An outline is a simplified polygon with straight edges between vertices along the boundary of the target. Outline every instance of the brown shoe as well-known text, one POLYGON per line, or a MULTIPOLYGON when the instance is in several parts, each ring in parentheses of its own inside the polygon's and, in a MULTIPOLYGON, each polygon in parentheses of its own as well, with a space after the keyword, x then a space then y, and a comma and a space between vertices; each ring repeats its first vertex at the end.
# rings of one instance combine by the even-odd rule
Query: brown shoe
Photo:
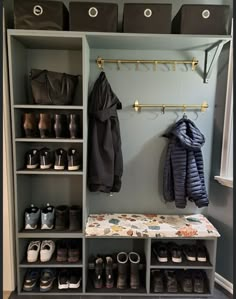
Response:
POLYGON ((40 113, 40 117, 38 126, 41 138, 46 138, 51 136, 52 124, 51 119, 51 115, 46 113, 40 113))
POLYGON ((74 263, 79 262, 80 255, 80 251, 78 242, 74 241, 71 241, 70 246, 69 244, 68 255, 68 262, 70 262, 74 263))
POLYGON ((35 137, 37 135, 37 131, 36 120, 35 115, 32 113, 24 113, 23 126, 25 134, 25 137, 35 137))

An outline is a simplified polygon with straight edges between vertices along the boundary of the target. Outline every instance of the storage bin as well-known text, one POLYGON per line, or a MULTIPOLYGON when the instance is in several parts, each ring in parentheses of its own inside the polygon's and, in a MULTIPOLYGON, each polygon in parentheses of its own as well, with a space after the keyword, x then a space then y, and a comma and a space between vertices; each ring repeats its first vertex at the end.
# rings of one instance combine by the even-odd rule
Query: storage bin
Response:
POLYGON ((33 1, 25 0, 15 0, 14 5, 14 25, 16 29, 24 29, 47 30, 68 30, 69 15, 67 10, 63 3, 58 1, 41 1, 31 0, 33 1))
POLYGON ((207 34, 224 35, 229 34, 229 25, 230 21, 229 17, 230 7, 226 5, 183 5, 173 20, 172 25, 172 33, 193 34, 207 34))
POLYGON ((172 4, 133 4, 129 3, 124 5, 123 26, 123 31, 129 33, 171 33, 171 12, 172 4))
POLYGON ((118 24, 118 4, 108 3, 84 2, 70 2, 69 6, 70 18, 70 30, 74 31, 78 31, 111 32, 116 32, 118 24))

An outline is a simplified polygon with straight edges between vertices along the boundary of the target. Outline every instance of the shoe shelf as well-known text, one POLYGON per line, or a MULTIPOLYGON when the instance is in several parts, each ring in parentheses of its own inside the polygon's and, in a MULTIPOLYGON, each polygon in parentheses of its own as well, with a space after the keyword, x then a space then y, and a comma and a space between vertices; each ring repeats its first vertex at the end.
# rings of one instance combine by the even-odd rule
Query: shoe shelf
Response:
POLYGON ((66 106, 60 105, 39 105, 21 104, 16 104, 15 106, 14 104, 14 109, 29 109, 42 110, 46 109, 51 110, 83 110, 84 108, 83 106, 79 105, 64 105, 66 106))
POLYGON ((25 295, 33 296, 37 295, 37 296, 41 295, 39 296, 59 295, 61 296, 76 295, 74 296, 79 295, 82 293, 82 287, 81 287, 77 289, 61 289, 61 290, 56 286, 55 285, 56 284, 55 282, 53 287, 50 291, 46 292, 44 292, 40 291, 40 288, 38 287, 35 288, 34 291, 27 291, 21 290, 23 291, 19 292, 19 295, 22 295, 27 296, 25 295))
POLYGON ((18 142, 31 142, 48 143, 83 143, 84 141, 83 139, 79 139, 65 138, 15 138, 15 141, 18 142))
POLYGON ((44 230, 37 229, 33 231, 23 229, 22 231, 17 234, 19 238, 61 238, 68 238, 70 239, 81 238, 85 235, 81 232, 83 231, 74 231, 66 230, 62 231, 53 229, 49 231, 45 232, 44 230))
POLYGON ((18 170, 17 169, 16 174, 21 175, 54 175, 82 175, 84 174, 83 171, 74 171, 56 170, 51 169, 47 170, 39 170, 41 169, 33 170, 24 169, 22 170, 18 170))
POLYGON ((105 295, 115 295, 126 294, 124 295, 134 294, 135 296, 142 295, 146 294, 147 292, 146 291, 145 284, 141 285, 140 288, 136 289, 127 288, 125 289, 119 289, 115 287, 111 288, 106 288, 104 287, 99 289, 94 287, 92 283, 92 279, 90 277, 88 280, 86 292, 88 295, 92 294, 94 295, 96 293, 100 295, 100 296, 105 295))
POLYGON ((82 268, 83 266, 82 261, 70 263, 68 262, 57 262, 55 257, 48 262, 42 262, 38 261, 33 263, 26 262, 28 261, 25 259, 20 263, 19 267, 22 268, 44 268, 48 267, 53 268, 82 268))
POLYGON ((152 254, 150 268, 153 269, 213 269, 213 267, 212 265, 209 261, 205 262, 192 262, 185 259, 180 263, 175 263, 171 261, 164 263, 158 262, 154 256, 152 254))

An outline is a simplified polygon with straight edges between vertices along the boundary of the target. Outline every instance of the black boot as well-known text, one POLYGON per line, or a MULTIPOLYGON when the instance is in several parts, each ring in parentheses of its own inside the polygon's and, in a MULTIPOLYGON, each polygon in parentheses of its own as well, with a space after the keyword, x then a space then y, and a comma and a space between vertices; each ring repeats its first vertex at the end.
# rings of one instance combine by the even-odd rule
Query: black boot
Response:
POLYGON ((127 279, 128 281, 128 265, 129 267, 128 260, 128 254, 124 252, 120 252, 117 256, 118 268, 117 289, 126 289, 128 286, 127 279))
POLYGON ((69 129, 70 134, 70 138, 77 138, 81 137, 80 130, 81 132, 80 127, 80 118, 78 114, 70 114, 69 129))
POLYGON ((75 230, 80 230, 82 225, 82 214, 81 207, 79 206, 71 206, 69 210, 69 229, 72 230, 77 231, 75 230))
POLYGON ((140 257, 138 253, 134 252, 130 252, 129 254, 130 268, 130 288, 133 289, 138 289, 140 286, 140 278, 139 271, 140 257))
POLYGON ((93 281, 94 285, 94 288, 98 289, 103 287, 103 281, 102 277, 103 269, 103 259, 100 257, 98 257, 95 261, 95 268, 93 281))
POLYGON ((106 277, 106 288, 113 288, 114 284, 114 280, 113 267, 113 261, 112 257, 108 256, 106 256, 106 263, 105 267, 106 277))

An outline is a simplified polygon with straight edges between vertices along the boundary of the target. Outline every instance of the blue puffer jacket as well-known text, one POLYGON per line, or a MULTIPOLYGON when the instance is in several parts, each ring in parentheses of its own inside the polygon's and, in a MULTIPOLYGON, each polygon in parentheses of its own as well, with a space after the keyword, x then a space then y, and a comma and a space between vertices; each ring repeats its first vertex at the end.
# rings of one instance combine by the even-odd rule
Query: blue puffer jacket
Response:
POLYGON ((172 128, 169 133, 165 134, 164 136, 169 138, 169 142, 165 164, 164 169, 164 197, 166 201, 175 201, 176 208, 186 208, 187 199, 194 201, 198 208, 208 206, 208 198, 205 186, 203 164, 203 160, 201 148, 205 142, 204 136, 191 120, 182 118, 172 128))

